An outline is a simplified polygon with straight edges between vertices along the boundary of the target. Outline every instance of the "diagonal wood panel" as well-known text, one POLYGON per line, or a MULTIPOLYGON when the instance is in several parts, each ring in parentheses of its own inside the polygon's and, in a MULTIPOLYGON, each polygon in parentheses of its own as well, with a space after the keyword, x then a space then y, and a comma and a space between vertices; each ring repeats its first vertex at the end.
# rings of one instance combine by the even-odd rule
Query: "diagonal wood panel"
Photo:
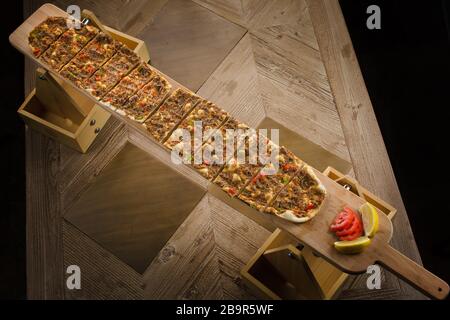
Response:
POLYGON ((167 243, 158 256, 145 272, 144 278, 146 297, 151 298, 215 299, 219 298, 250 299, 258 298, 246 287, 241 278, 239 272, 246 262, 256 251, 270 233, 263 228, 234 210, 225 206, 222 202, 211 195, 207 195, 167 243))
POLYGON ((142 280, 142 276, 135 271, 112 254, 101 247, 80 231, 69 223, 64 220, 63 225, 64 261, 65 270, 69 265, 76 265, 80 267, 81 275, 81 289, 69 289, 65 286, 65 298, 68 299, 141 299, 143 298, 142 280))
POLYGON ((169 240, 161 251, 144 273, 145 297, 149 299, 167 299, 182 298, 186 295, 199 299, 214 298, 220 298, 220 290, 209 291, 213 288, 221 288, 219 271, 214 249, 214 236, 209 213, 208 196, 205 196, 199 203, 194 210, 169 240), (208 272, 203 272, 203 268, 207 268, 208 272))
POLYGON ((262 298, 262 296, 255 296, 244 283, 240 275, 240 271, 264 242, 270 234, 270 232, 237 211, 226 205, 214 196, 210 195, 209 202, 211 213, 211 218, 213 222, 214 236, 219 266, 222 276, 223 291, 225 296, 229 299, 237 299, 262 298))
POLYGON ((271 22, 264 18, 270 12, 260 13, 261 23, 255 23, 256 29, 251 29, 203 85, 199 90, 200 94, 220 104, 233 114, 245 121, 257 122, 262 120, 261 113, 261 102, 266 117, 270 117, 300 135, 312 141, 345 160, 350 161, 339 117, 311 23, 308 11, 303 1, 277 4, 276 9, 283 11, 286 19, 276 19, 271 22), (299 8, 296 3, 303 3, 299 8), (287 18, 291 15, 295 16, 291 19, 287 18))
POLYGON ((139 37, 151 46, 151 60, 153 65, 160 70, 195 92, 225 57, 245 33, 245 29, 228 21, 191 1, 179 0, 169 0, 161 9, 155 17, 153 23, 139 33, 139 37))
POLYGON ((93 239, 132 267, 138 272, 143 272, 173 233, 185 219, 205 193, 203 189, 188 179, 181 176, 167 165, 132 144, 127 143, 95 180, 93 184, 83 193, 77 203, 64 214, 65 219, 69 221, 93 239))
POLYGON ((231 113, 232 115, 254 127, 256 127, 265 116, 265 112, 258 82, 258 77, 250 37, 247 33, 198 91, 198 94, 213 101, 231 113))

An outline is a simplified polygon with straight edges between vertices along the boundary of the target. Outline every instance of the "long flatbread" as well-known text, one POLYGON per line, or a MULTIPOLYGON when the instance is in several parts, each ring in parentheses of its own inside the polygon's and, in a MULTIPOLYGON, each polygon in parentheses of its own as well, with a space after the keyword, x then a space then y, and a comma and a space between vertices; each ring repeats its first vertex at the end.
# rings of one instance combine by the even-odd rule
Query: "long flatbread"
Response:
POLYGON ((250 131, 248 126, 231 117, 228 113, 211 102, 201 98, 184 89, 178 89, 166 100, 172 87, 166 79, 140 60, 134 52, 91 26, 84 26, 80 29, 64 29, 61 19, 49 18, 30 33, 29 42, 32 52, 56 71, 62 70, 62 75, 117 111, 143 124, 154 138, 171 150, 187 144, 191 147, 190 152, 181 156, 189 158, 191 166, 207 179, 215 183, 231 196, 235 196, 256 209, 297 223, 307 221, 316 215, 322 206, 326 196, 326 190, 309 166, 305 164, 288 149, 276 145, 264 136, 250 131), (261 159, 260 138, 268 143, 270 149, 266 156, 270 161, 270 165, 261 159), (201 122, 200 129, 206 134, 195 140, 193 136, 197 120, 201 122), (230 129, 248 131, 243 133, 244 137, 228 136, 230 129), (191 138, 185 142, 176 132, 185 129, 191 138), (199 163, 194 162, 199 151, 203 158, 199 163), (249 146, 257 144, 256 150, 249 146), (233 145, 232 152, 226 149, 233 145))

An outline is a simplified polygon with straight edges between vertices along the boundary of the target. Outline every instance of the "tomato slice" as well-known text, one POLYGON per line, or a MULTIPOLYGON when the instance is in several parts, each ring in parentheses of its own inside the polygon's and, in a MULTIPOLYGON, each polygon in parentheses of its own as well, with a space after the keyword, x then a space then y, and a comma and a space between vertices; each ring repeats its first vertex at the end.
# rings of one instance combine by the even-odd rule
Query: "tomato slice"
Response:
POLYGON ((352 209, 348 207, 344 207, 342 211, 337 215, 329 229, 335 233, 338 238, 342 241, 350 241, 362 236, 363 232, 363 228, 361 219, 356 212, 352 209))
POLYGON ((349 214, 346 212, 343 211, 339 213, 335 218, 332 224, 333 224, 333 225, 338 223, 341 222, 347 218, 349 214))
POLYGON ((341 231, 349 228, 354 222, 356 218, 354 215, 347 215, 341 219, 337 220, 336 222, 331 225, 330 230, 334 232, 341 231))
POLYGON ((357 217, 353 215, 354 219, 352 224, 347 228, 336 232, 336 236, 340 237, 345 236, 347 236, 358 232, 359 229, 361 229, 361 224, 358 218, 355 218, 357 217))
POLYGON ((356 216, 357 215, 355 211, 349 207, 344 207, 343 211, 349 213, 347 214, 352 214, 356 216))
POLYGON ((340 237, 339 240, 344 241, 351 241, 356 239, 360 237, 361 235, 362 234, 358 234, 356 233, 351 235, 340 237))

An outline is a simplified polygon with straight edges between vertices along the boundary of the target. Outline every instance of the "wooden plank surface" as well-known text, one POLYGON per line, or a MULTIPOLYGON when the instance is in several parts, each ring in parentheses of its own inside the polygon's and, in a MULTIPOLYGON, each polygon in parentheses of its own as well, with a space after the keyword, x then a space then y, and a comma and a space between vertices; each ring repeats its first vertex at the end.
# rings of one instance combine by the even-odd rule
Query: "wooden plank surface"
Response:
POLYGON ((123 299, 133 299, 138 300, 143 299, 142 276, 111 253, 99 246, 99 245, 68 222, 63 221, 64 264, 65 271, 70 265, 76 265, 80 268, 81 274, 81 289, 70 289, 65 286, 65 299, 78 299, 82 300, 91 299, 104 299, 108 300, 123 299))
POLYGON ((138 37, 150 45, 152 54, 151 61, 154 66, 193 91, 197 91, 203 83, 216 68, 245 33, 245 29, 213 13, 201 6, 191 1, 179 0, 169 0, 155 16, 153 23, 139 32, 138 37))
POLYGON ((190 213, 206 192, 203 188, 187 178, 183 177, 176 171, 154 156, 137 147, 131 143, 126 143, 122 149, 101 173, 70 209, 64 214, 64 218, 140 273, 144 271, 168 240, 190 213))
POLYGON ((32 299, 60 299, 64 298, 63 277, 63 262, 62 229, 60 215, 60 206, 58 196, 57 178, 59 162, 59 144, 49 138, 28 129, 26 133, 26 213, 27 269, 27 298, 32 299), (46 186, 40 188, 36 186, 46 186))
MULTIPOLYGON (((362 81, 362 78, 343 81, 338 76, 331 76, 333 69, 329 67, 341 59, 339 50, 334 51, 328 48, 342 43, 332 43, 330 36, 348 43, 348 39, 340 39, 341 33, 348 34, 341 16, 330 14, 325 20, 337 19, 339 26, 332 31, 340 35, 322 30, 326 27, 330 28, 329 21, 325 21, 317 5, 326 6, 321 1, 306 5, 306 1, 276 0, 246 1, 222 0, 195 0, 196 4, 207 8, 210 12, 237 24, 248 30, 246 34, 213 72, 199 90, 200 94, 216 102, 235 115, 242 115, 243 120, 255 126, 265 117, 268 104, 260 92, 261 85, 268 86, 261 79, 264 69, 277 71, 279 76, 275 82, 270 83, 272 90, 276 90, 280 98, 285 99, 287 105, 299 99, 315 97, 315 88, 329 88, 316 96, 317 108, 313 108, 311 104, 305 103, 296 109, 293 104, 292 111, 301 113, 308 109, 311 117, 317 116, 319 127, 326 128, 326 123, 334 123, 330 136, 339 137, 334 144, 327 143, 328 139, 321 138, 322 132, 318 132, 313 138, 320 142, 329 151, 353 162, 353 169, 361 183, 366 187, 398 208, 402 208, 401 220, 395 228, 403 230, 394 236, 393 244, 412 258, 420 259, 412 235, 403 206, 397 206, 399 195, 391 195, 393 178, 392 174, 387 189, 379 174, 390 167, 389 160, 386 154, 381 153, 382 160, 380 164, 382 171, 376 166, 374 171, 368 172, 367 161, 358 144, 379 144, 381 137, 379 130, 372 130, 374 122, 377 129, 375 117, 368 117, 367 139, 360 141, 360 128, 354 125, 353 112, 341 113, 346 104, 336 94, 336 85, 345 94, 353 85, 352 81, 362 81), (292 87, 294 78, 290 74, 307 77, 307 73, 302 74, 298 67, 305 62, 299 61, 294 67, 286 69, 282 64, 272 62, 288 57, 290 51, 278 52, 271 42, 278 42, 282 48, 292 48, 296 46, 305 45, 304 53, 311 52, 311 57, 316 56, 313 71, 318 75, 313 86, 308 83, 304 86, 297 83, 292 87), (291 41, 289 34, 296 38, 297 43, 291 41), (241 67, 246 68, 247 72, 240 72, 241 67), (278 54, 283 57, 274 59, 278 54), (394 204, 390 199, 397 200, 394 204), (253 51, 258 46, 258 52, 253 51), (321 60, 323 64, 316 64, 321 60), (328 110, 325 114, 321 110, 328 110)), ((95 12, 106 24, 133 35, 151 36, 152 24, 166 1, 139 1, 133 6, 128 6, 126 1, 76 1, 83 8, 87 8, 95 12), (118 20, 117 11, 124 12, 118 20)), ((193 281, 178 289, 179 297, 207 297, 203 280, 210 270, 214 270, 214 261, 221 261, 222 274, 218 286, 210 292, 211 298, 235 298, 248 296, 245 289, 239 285, 239 278, 233 278, 233 274, 238 274, 242 258, 237 258, 237 254, 231 249, 226 259, 216 254, 201 269, 193 281), (228 279, 223 274, 229 274, 228 279)), ((123 143, 122 139, 112 139, 102 136, 98 141, 99 147, 86 156, 80 156, 62 147, 60 152, 61 166, 58 170, 66 174, 60 183, 67 186, 73 186, 79 190, 84 190, 83 184, 89 184, 101 171, 101 167, 112 161, 110 156, 105 157, 98 165, 91 160, 102 156, 103 150, 114 149, 114 145, 105 149, 101 145, 123 143), (81 173, 86 178, 72 180, 81 173)), ((365 287, 365 277, 361 276, 349 283, 343 293, 343 298, 423 298, 416 291, 402 284, 388 273, 383 273, 383 289, 376 292, 369 292, 365 287)), ((41 223, 37 223, 38 212, 32 224, 28 226, 29 234, 34 236, 59 224, 55 219, 44 218, 44 214, 40 213, 41 223)), ((47 287, 38 287, 31 280, 28 287, 39 296, 58 291, 57 287, 63 285, 57 281, 48 283, 47 287)), ((27 59, 25 76, 26 92, 33 86, 34 64, 27 59)), ((48 269, 49 274, 56 271, 40 257, 30 260, 32 266, 28 266, 29 273, 38 266, 48 269)), ((141 136, 143 132, 134 128, 125 130, 130 132, 127 139, 134 139, 144 148, 149 146, 141 136)), ((243 248, 243 256, 251 257, 261 243, 257 239, 249 238, 251 245, 243 248)), ((45 153, 42 140, 33 138, 37 133, 31 132, 27 135, 27 144, 33 139, 39 146, 31 150, 38 155, 45 153)), ((24 1, 24 15, 27 16, 43 2, 39 0, 24 1)), ((51 250, 56 257, 58 251, 40 239, 42 246, 36 251, 51 250)), ((293 128, 282 116, 280 123, 302 135, 311 134, 307 131, 299 132, 297 127, 293 128)), ((163 297, 175 297, 174 291, 160 291, 162 295, 150 295, 154 298, 163 297)), ((232 242, 233 234, 223 233, 222 243, 226 245, 232 242)), ((254 222, 245 217, 241 220, 242 228, 249 228, 254 222)), ((62 197, 69 197, 69 187, 60 189, 62 197)), ((357 64, 350 44, 350 55, 351 65, 357 64)), ((72 2, 61 0, 56 1, 63 8, 72 2)), ((367 95, 363 82, 356 87, 367 95)), ((41 184, 37 180, 33 184, 33 190, 38 189, 41 184)), ((33 173, 27 165, 27 177, 33 173)), ((38 208, 34 200, 29 205, 38 208)), ((305 117, 298 116, 299 121, 305 121, 305 117)), ((103 264, 99 264, 98 268, 108 268, 103 264)), ((370 103, 366 109, 373 112, 370 103)), ((46 175, 48 169, 39 169, 46 175)), ((29 250, 28 255, 38 254, 29 250)), ((62 276, 56 275, 56 279, 62 280, 62 276)), ((170 51, 173 47, 169 46, 164 49, 170 51)), ((150 53, 153 45, 149 42, 150 53)), ((169 252, 163 249, 160 254, 169 252)), ((97 298, 95 294, 88 298, 97 298)), ((212 226, 221 225, 213 222, 212 226)), ((337 2, 331 5, 338 6, 337 2)), ((271 115, 276 116, 278 111, 271 115)))

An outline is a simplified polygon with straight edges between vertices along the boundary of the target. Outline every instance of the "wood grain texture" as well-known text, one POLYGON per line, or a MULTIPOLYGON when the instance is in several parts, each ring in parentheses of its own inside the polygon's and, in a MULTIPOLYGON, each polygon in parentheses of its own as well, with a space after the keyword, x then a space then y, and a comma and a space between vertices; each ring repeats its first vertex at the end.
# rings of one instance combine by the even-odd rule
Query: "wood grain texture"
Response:
POLYGON ((252 46, 250 36, 246 34, 198 91, 198 94, 215 102, 231 114, 251 126, 256 127, 262 121, 265 116, 264 105, 260 94, 260 90, 255 62, 252 50, 252 46))
POLYGON ((252 33, 252 41, 256 64, 258 71, 261 89, 260 93, 263 99, 267 116, 273 119, 345 160, 350 160, 336 109, 334 105, 333 98, 324 67, 321 60, 319 51, 304 44, 296 31, 299 27, 283 26, 277 26, 252 33))
POLYGON ((35 131, 26 130, 26 220, 27 226, 26 231, 27 249, 27 298, 32 299, 61 299, 65 296, 62 280, 62 273, 63 269, 62 260, 63 255, 61 222, 60 217, 60 208, 58 196, 57 180, 59 160, 59 144, 35 131))
POLYGON ((244 34, 244 29, 212 13, 208 10, 190 1, 180 0, 169 0, 159 12, 150 26, 139 33, 139 37, 148 43, 152 49, 152 65, 195 92, 208 77, 244 34))
MULTIPOLYGON (((207 8, 218 15, 223 17, 251 31, 261 28, 275 26, 279 25, 298 24, 307 13, 307 7, 305 1, 291 0, 247 0, 243 1, 237 0, 192 0, 195 2, 207 8)), ((305 30, 312 27, 310 25, 305 25, 305 30)))
MULTIPOLYGON (((341 120, 344 134, 354 166, 356 179, 364 186, 398 209, 394 224, 396 235, 392 242, 393 246, 417 262, 421 263, 420 257, 409 223, 406 212, 395 178, 376 118, 363 79, 338 1, 308 0, 308 4, 323 60, 325 65, 341 120)), ((423 296, 415 291, 402 285, 402 291, 411 298, 423 298, 423 296)))
POLYGON ((64 214, 64 218, 81 230, 98 243, 140 273, 144 271, 172 235, 193 209, 206 192, 203 188, 189 179, 181 176, 169 166, 132 144, 128 142, 119 153, 108 164, 95 179, 88 189, 82 193, 74 206, 64 214))
POLYGON ((208 196, 205 196, 199 203, 190 215, 175 233, 160 252, 159 256, 155 258, 144 274, 145 293, 145 297, 149 299, 168 299, 188 297, 197 299, 216 298, 220 298, 220 290, 214 289, 221 286, 217 259, 214 250, 214 236, 209 213, 208 196), (202 272, 206 267, 209 272, 202 272))
POLYGON ((251 293, 241 279, 239 271, 269 234, 266 230, 229 207, 224 206, 222 202, 210 195, 206 195, 167 243, 146 271, 144 277, 146 298, 167 299, 171 298, 186 299, 254 299, 258 297, 251 293))
POLYGON ((64 269, 71 265, 76 265, 80 267, 81 273, 81 290, 70 290, 65 286, 65 298, 73 300, 83 300, 90 299, 103 300, 128 299, 139 300, 143 298, 142 280, 142 276, 109 252, 105 250, 78 229, 66 221, 63 221, 64 264, 64 269))
POLYGON ((62 149, 66 160, 62 166, 60 175, 61 183, 59 190, 61 194, 61 200, 63 213, 67 211, 77 200, 85 189, 93 182, 95 178, 100 172, 114 157, 122 148, 127 141, 127 132, 125 126, 111 119, 106 125, 92 145, 90 151, 86 154, 80 154, 67 148, 62 149))
POLYGON ((198 91, 202 95, 220 104, 231 113, 255 126, 265 117, 269 117, 302 136, 321 146, 346 161, 351 161, 343 134, 339 117, 318 46, 307 8, 303 1, 289 2, 272 2, 270 8, 283 12, 283 19, 276 20, 268 8, 262 13, 255 14, 254 27, 242 39, 198 91), (275 19, 271 23, 269 17, 275 19))
POLYGON ((228 206, 212 195, 209 195, 209 202, 211 219, 213 223, 214 237, 216 245, 215 249, 218 257, 219 267, 221 271, 224 296, 228 299, 238 299, 261 298, 262 295, 254 295, 244 282, 240 274, 240 270, 264 242, 270 233, 255 222, 239 213, 239 212, 228 206))

